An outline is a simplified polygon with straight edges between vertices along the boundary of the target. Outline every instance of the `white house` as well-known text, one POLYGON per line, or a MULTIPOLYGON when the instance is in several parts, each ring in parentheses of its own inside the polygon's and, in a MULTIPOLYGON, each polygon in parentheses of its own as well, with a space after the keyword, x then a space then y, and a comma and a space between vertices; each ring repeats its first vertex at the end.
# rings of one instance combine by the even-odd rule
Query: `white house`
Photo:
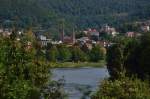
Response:
POLYGON ((104 32, 108 34, 109 35, 116 36, 118 33, 115 28, 111 27, 107 25, 105 25, 101 28, 101 32, 104 32))
POLYGON ((47 39, 47 37, 43 35, 40 35, 39 38, 39 40, 42 46, 47 46, 47 44, 52 42, 52 40, 51 39, 47 39))

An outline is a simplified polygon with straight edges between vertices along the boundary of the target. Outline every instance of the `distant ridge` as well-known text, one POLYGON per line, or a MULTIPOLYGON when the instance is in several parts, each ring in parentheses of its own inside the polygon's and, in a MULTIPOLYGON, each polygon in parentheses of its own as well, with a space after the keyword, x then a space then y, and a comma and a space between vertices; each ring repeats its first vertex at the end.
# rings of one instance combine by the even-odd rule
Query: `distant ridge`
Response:
POLYGON ((57 26, 60 22, 61 19, 65 19, 67 25, 68 23, 68 27, 71 26, 75 25, 81 28, 94 27, 98 27, 102 24, 107 23, 114 25, 117 25, 123 22, 138 20, 148 19, 150 16, 150 1, 148 0, 0 0, 0 21, 4 24, 6 19, 7 20, 15 20, 19 25, 23 27, 29 25, 37 25, 41 24, 45 27, 57 26))

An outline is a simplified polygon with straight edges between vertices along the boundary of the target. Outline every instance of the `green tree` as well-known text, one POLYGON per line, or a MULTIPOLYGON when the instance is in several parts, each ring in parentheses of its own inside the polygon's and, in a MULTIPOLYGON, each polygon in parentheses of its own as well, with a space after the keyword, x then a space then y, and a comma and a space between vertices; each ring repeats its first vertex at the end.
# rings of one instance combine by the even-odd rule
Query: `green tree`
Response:
POLYGON ((83 46, 82 44, 81 50, 87 54, 91 51, 90 50, 86 44, 84 44, 83 46))
POLYGON ((49 50, 48 51, 47 55, 48 53, 48 60, 51 62, 57 62, 58 58, 58 54, 59 54, 56 46, 51 46, 53 47, 49 50))
POLYGON ((116 44, 108 48, 107 53, 107 60, 106 58, 107 62, 107 68, 111 77, 111 78, 115 79, 119 77, 121 72, 123 71, 123 62, 124 64, 123 60, 124 62, 123 57, 123 51, 120 45, 121 44, 116 44))
POLYGON ((60 45, 56 48, 58 48, 59 55, 58 58, 59 60, 64 62, 67 61, 71 60, 71 55, 72 57, 70 49, 68 49, 70 48, 64 45, 60 45))
POLYGON ((129 43, 125 46, 124 51, 124 66, 126 70, 127 74, 127 75, 131 75, 129 76, 137 74, 137 71, 138 73, 140 69, 139 62, 140 61, 138 57, 140 57, 140 50, 142 49, 139 48, 140 44, 139 41, 135 40, 130 41, 132 42, 127 42, 129 43))
POLYGON ((145 33, 140 39, 139 41, 140 41, 139 45, 138 43, 137 46, 133 51, 128 59, 129 62, 128 63, 128 65, 132 67, 131 68, 127 68, 127 70, 132 70, 130 71, 134 73, 137 74, 137 76, 143 79, 148 78, 146 77, 150 76, 150 71, 149 73, 150 69, 149 67, 150 61, 149 62, 150 58, 149 56, 150 52, 149 54, 150 48, 150 35, 149 33, 145 33), (129 65, 131 63, 133 64, 129 65))
POLYGON ((144 34, 139 40, 138 38, 138 42, 136 39, 136 41, 134 40, 128 43, 124 50, 124 58, 125 56, 124 66, 126 70, 128 75, 136 75, 141 78, 144 79, 148 77, 149 75, 150 77, 150 71, 149 73, 150 67, 149 69, 150 61, 149 63, 150 58, 149 56, 150 52, 149 54, 150 48, 150 34, 148 33, 144 34))
POLYGON ((80 49, 81 48, 77 46, 73 46, 72 49, 72 61, 77 62, 83 61, 82 62, 87 60, 87 55, 80 49))
POLYGON ((20 41, 17 40, 17 35, 15 31, 14 31, 10 37, 11 38, 1 38, 0 41, 0 46, 1 44, 0 51, 0 95, 1 99, 30 99, 29 97, 33 95, 32 92, 34 92, 38 93, 36 97, 40 97, 40 91, 46 84, 48 80, 49 76, 48 66, 43 64, 43 63, 36 62, 35 57, 34 48, 28 49, 28 45, 27 42, 22 39, 22 37, 20 41))
POLYGON ((102 49, 103 48, 98 45, 94 45, 91 51, 90 52, 90 60, 93 62, 97 62, 104 59, 104 53, 102 49))
POLYGON ((145 33, 141 38, 141 43, 139 47, 141 51, 141 52, 137 54, 140 54, 139 60, 139 64, 140 68, 138 68, 142 71, 138 72, 139 75, 141 72, 144 78, 148 76, 150 79, 150 60, 149 62, 150 58, 150 33, 145 33))

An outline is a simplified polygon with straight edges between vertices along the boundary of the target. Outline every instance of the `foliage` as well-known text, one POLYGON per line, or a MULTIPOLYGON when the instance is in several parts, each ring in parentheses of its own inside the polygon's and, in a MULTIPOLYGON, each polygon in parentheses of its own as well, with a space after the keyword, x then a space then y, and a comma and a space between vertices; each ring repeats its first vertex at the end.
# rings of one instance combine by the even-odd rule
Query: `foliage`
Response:
POLYGON ((59 56, 58 55, 58 60, 65 62, 65 61, 69 61, 70 60, 72 55, 71 52, 67 46, 63 45, 60 45, 56 48, 58 48, 59 56))
MULTIPOLYGON (((105 55, 106 53, 105 48, 101 47, 102 46, 94 45, 92 49, 93 50, 89 50, 87 46, 85 45, 81 46, 81 47, 78 45, 74 45, 71 47, 68 46, 64 44, 59 45, 55 45, 49 44, 48 45, 46 49, 46 59, 50 62, 91 62, 89 61, 93 62, 97 62, 101 60, 104 60, 105 59, 105 55)), ((39 52, 38 55, 40 54, 39 52)))
POLYGON ((8 82, 9 80, 10 79, 2 79, 4 80, 3 83, 5 84, 2 84, 2 82, 0 83, 1 89, 0 87, 1 93, 0 92, 1 99, 26 99, 29 94, 29 90, 30 91, 32 87, 29 82, 21 80, 17 80, 12 82, 11 84, 8 82), (7 82, 6 80, 7 80, 8 80, 7 82))
MULTIPOLYGON (((131 74, 137 75, 136 71, 137 73, 140 69, 138 64, 140 64, 138 62, 140 61, 139 58, 136 57, 140 57, 140 50, 139 45, 140 47, 140 41, 139 43, 136 39, 135 41, 132 41, 128 43, 124 49, 124 66, 126 70, 128 75, 133 75, 131 74)), ((139 74, 142 76, 144 75, 139 74)))
POLYGON ((95 67, 102 67, 106 66, 106 62, 103 60, 102 60, 98 62, 62 62, 64 63, 60 62, 51 64, 49 64, 49 67, 54 68, 75 68, 88 67, 92 67, 90 66, 95 67))
MULTIPOLYGON (((146 0, 118 0, 88 0, 38 0, 1 0, 0 3, 0 15, 1 19, 0 20, 5 22, 3 23, 6 25, 12 23, 16 23, 20 26, 26 26, 30 25, 39 26, 39 24, 41 24, 46 27, 50 29, 51 31, 58 32, 57 30, 58 26, 59 28, 60 20, 65 18, 66 28, 71 29, 68 27, 76 25, 78 28, 82 29, 90 27, 96 27, 96 28, 102 25, 103 24, 107 23, 115 25, 119 25, 119 24, 124 22, 136 20, 149 18, 150 6, 149 8, 150 3, 146 0)), ((134 26, 133 28, 130 29, 134 29, 134 26)))
POLYGON ((44 88, 47 90, 44 90, 44 94, 45 92, 44 97, 46 97, 46 99, 67 99, 67 95, 65 94, 63 89, 64 83, 64 79, 60 79, 58 82, 54 81, 49 84, 47 88, 44 88))
POLYGON ((149 69, 150 61, 150 52, 150 34, 148 33, 144 33, 142 37, 134 39, 127 39, 117 40, 117 43, 109 48, 108 47, 107 54, 107 64, 108 70, 110 74, 113 78, 116 78, 116 73, 121 71, 121 69, 125 69, 127 73, 128 76, 133 75, 137 75, 139 78, 144 79, 148 77, 149 79, 150 73, 150 67, 149 69))
POLYGON ((92 97, 92 99, 149 99, 150 97, 150 90, 148 82, 144 81, 146 82, 140 80, 136 78, 133 78, 123 77, 121 78, 113 81, 111 80, 104 80, 100 86, 100 88, 92 97))
POLYGON ((137 73, 140 74, 138 73, 142 72, 142 74, 145 78, 146 76, 150 77, 150 66, 149 68, 150 64, 150 60, 149 62, 150 58, 150 33, 147 33, 141 37, 141 43, 139 47, 140 51, 140 53, 137 53, 140 55, 139 59, 139 63, 140 69, 141 71, 137 73))
MULTIPOLYGON (((87 54, 91 53, 90 52, 90 50, 86 44, 83 44, 81 48, 81 50, 87 54)), ((88 54, 88 56, 89 56, 89 55, 88 54)))
POLYGON ((119 44, 115 44, 117 45, 114 45, 108 48, 107 55, 107 60, 106 58, 107 63, 107 67, 110 75, 112 79, 113 78, 118 78, 119 77, 121 72, 122 72, 123 68, 123 53, 120 45, 119 44))
POLYGON ((72 61, 77 62, 81 62, 79 61, 83 62, 87 60, 87 56, 86 55, 80 48, 81 47, 75 46, 73 46, 72 51, 72 61))
MULTIPOLYGON (((30 36, 22 35, 22 36, 19 41, 17 38, 19 36, 15 31, 9 36, 11 37, 1 37, 0 40, 0 95, 1 99, 39 99, 41 95, 41 91, 47 85, 50 78, 50 74, 48 65, 36 58, 36 54, 37 52, 35 49, 34 43, 34 38, 33 38, 30 36), (31 42, 32 46, 28 46, 28 42, 31 42)), ((55 95, 60 96, 60 93, 55 93, 55 95)))
MULTIPOLYGON (((0 43, 1 47, 0 48, 0 57, 1 63, 0 61, 1 66, 0 71, 0 88, 1 92, 0 94, 2 99, 26 99, 27 95, 29 95, 28 91, 29 92, 31 90, 32 86, 36 86, 32 82, 33 79, 34 81, 36 76, 32 75, 29 75, 30 67, 31 65, 26 65, 31 62, 31 58, 28 52, 23 48, 26 45, 22 45, 20 42, 16 41, 16 36, 15 32, 9 37, 11 38, 1 38, 1 42, 0 43), (19 94, 21 95, 18 95, 19 94)), ((34 71, 36 68, 33 70, 34 71)))
POLYGON ((101 33, 100 34, 100 40, 106 40, 111 41, 113 38, 113 36, 107 33, 103 32, 101 33))
POLYGON ((94 45, 91 51, 90 52, 90 60, 93 62, 97 62, 104 59, 105 56, 103 50, 101 49, 103 48, 98 45, 94 45))
POLYGON ((133 41, 128 44, 124 50, 124 54, 125 52, 127 56, 124 63, 125 64, 125 68, 129 74, 135 74, 139 77, 143 79, 144 79, 150 76, 150 69, 149 67, 150 63, 149 59, 150 59, 149 55, 150 47, 149 49, 150 45, 150 34, 148 33, 144 34, 138 41, 133 41))
POLYGON ((49 51, 48 49, 47 52, 48 53, 46 53, 48 57, 46 58, 51 62, 57 62, 58 57, 58 53, 59 54, 56 46, 52 46, 49 51))
POLYGON ((95 95, 93 95, 92 99, 149 99, 150 97, 149 92, 150 94, 150 87, 149 83, 150 77, 150 67, 149 69, 150 63, 150 52, 150 34, 148 33, 144 34, 139 38, 129 39, 123 38, 119 39, 117 38, 114 45, 110 46, 107 51, 107 67, 110 75, 110 79, 109 80, 105 80, 100 87, 100 88, 95 95), (124 68, 126 72, 122 75, 122 73, 124 70, 124 68), (135 75, 138 77, 132 77, 130 76, 135 75), (147 79, 149 81, 144 81, 147 79))

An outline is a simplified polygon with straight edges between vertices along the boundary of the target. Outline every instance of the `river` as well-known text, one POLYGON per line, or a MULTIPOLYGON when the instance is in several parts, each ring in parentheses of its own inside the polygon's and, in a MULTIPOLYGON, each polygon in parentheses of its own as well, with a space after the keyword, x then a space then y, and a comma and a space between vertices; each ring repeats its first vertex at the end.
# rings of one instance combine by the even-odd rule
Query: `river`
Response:
POLYGON ((84 97, 84 99, 90 99, 89 96, 92 93, 97 89, 101 81, 105 79, 104 78, 108 77, 108 72, 106 68, 91 68, 87 67, 89 68, 57 68, 52 70, 53 77, 52 78, 53 80, 58 81, 58 80, 63 78, 65 82, 64 87, 65 92, 68 94, 69 99, 80 99, 84 97))

